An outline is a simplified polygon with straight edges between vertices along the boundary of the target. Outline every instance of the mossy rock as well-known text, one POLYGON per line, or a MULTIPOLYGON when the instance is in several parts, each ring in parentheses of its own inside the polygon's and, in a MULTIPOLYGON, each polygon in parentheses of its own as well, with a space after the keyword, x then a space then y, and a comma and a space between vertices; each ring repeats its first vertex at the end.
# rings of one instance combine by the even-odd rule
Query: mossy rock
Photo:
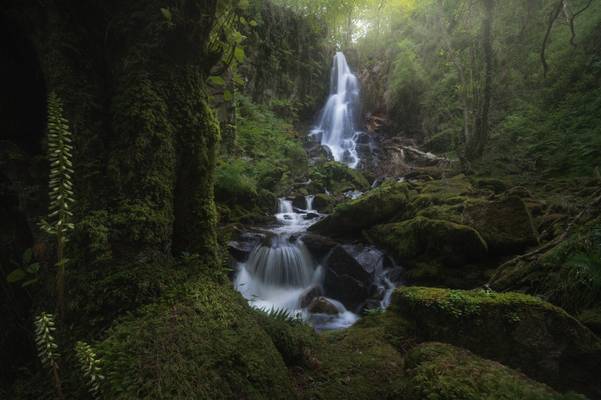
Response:
POLYGON ((313 207, 317 210, 322 213, 328 213, 332 212, 334 206, 335 200, 333 196, 324 193, 320 193, 315 195, 313 202, 313 207))
POLYGON ((501 180, 493 178, 479 178, 475 180, 475 186, 481 189, 487 189, 497 194, 507 191, 508 187, 506 183, 501 180))
POLYGON ((398 399, 402 398, 403 380, 403 360, 400 354, 385 338, 381 327, 354 326, 346 330, 329 332, 320 335, 320 340, 316 347, 311 352, 314 368, 305 370, 296 376, 297 384, 303 399, 337 400, 342 399, 365 400, 398 399))
POLYGON ((529 211, 523 200, 515 196, 508 196, 495 200, 466 206, 463 214, 465 223, 475 228, 480 233, 487 243, 492 254, 499 255, 504 255, 518 253, 530 246, 537 244, 538 236, 529 211))
POLYGON ((291 399, 294 395, 284 362, 270 338, 260 326, 244 300, 229 286, 204 281, 188 285, 160 302, 144 307, 134 315, 123 320, 110 330, 106 339, 98 344, 97 349, 104 362, 103 367, 106 377, 105 396, 112 399, 240 399, 291 399))
POLYGON ((405 359, 405 367, 408 380, 404 400, 421 400, 425 399, 440 400, 512 400, 516 399, 527 400, 568 400, 577 399, 584 400, 584 397, 574 394, 562 395, 545 385, 530 379, 526 376, 499 363, 481 358, 466 350, 447 344, 431 342, 418 345, 409 352, 405 359))
POLYGON ((419 340, 445 342, 468 349, 483 357, 498 361, 513 368, 519 369, 535 379, 562 390, 574 390, 596 397, 601 396, 601 384, 596 375, 601 367, 601 340, 588 329, 561 309, 532 296, 515 293, 499 293, 480 291, 465 291, 418 287, 407 287, 396 290, 393 296, 391 311, 397 313, 413 325, 413 333, 419 340))
POLYGON ((356 169, 352 169, 341 163, 332 161, 320 165, 310 173, 310 177, 313 182, 311 188, 338 194, 350 190, 355 190, 364 191, 369 189, 370 185, 364 175, 356 169))
POLYGON ((576 315, 585 310, 601 307, 601 219, 596 219, 584 226, 578 227, 570 237, 544 253, 538 258, 505 265, 497 270, 489 282, 492 288, 501 291, 519 291, 540 296, 552 303, 559 306, 576 315))
POLYGON ((599 308, 587 309, 582 312, 577 316, 578 320, 590 329, 596 334, 601 337, 601 307, 597 307, 599 308))
POLYGON ((340 204, 335 208, 334 213, 310 227, 309 230, 323 234, 327 234, 335 236, 341 236, 357 234, 362 230, 404 214, 408 212, 410 194, 408 185, 403 183, 387 183, 356 199, 340 204))
POLYGON ((487 253, 487 245, 478 232, 468 226, 452 222, 421 217, 417 217, 410 220, 397 223, 376 226, 367 232, 368 237, 376 244, 388 251, 400 262, 410 265, 415 262, 416 258, 426 258, 441 261, 444 265, 454 267, 463 265, 469 262, 482 259, 487 253))

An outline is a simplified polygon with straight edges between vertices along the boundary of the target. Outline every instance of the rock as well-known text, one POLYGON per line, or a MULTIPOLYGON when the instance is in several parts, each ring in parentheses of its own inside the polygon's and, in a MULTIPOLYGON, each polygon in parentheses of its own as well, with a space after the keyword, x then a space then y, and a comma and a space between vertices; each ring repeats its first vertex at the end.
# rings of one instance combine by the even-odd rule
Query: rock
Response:
POLYGON ((522 199, 515 196, 507 196, 494 201, 466 206, 463 213, 465 222, 476 229, 482 236, 487 243, 492 254, 499 255, 515 254, 522 251, 528 247, 537 244, 537 233, 534 227, 531 216, 522 199))
MULTIPOLYGON (((367 190, 370 184, 360 171, 352 169, 341 163, 337 162, 327 162, 315 168, 311 173, 310 177, 313 183, 312 189, 321 189, 319 191, 323 192, 327 191, 335 194, 350 190, 367 190)), ((319 192, 316 190, 313 192, 319 192)))
POLYGON ((321 286, 312 286, 305 290, 300 296, 299 304, 301 308, 305 308, 309 306, 313 300, 323 295, 323 290, 321 286))
POLYGON ((350 310, 356 310, 361 303, 369 296, 369 288, 373 277, 340 245, 334 248, 328 255, 324 261, 325 270, 326 268, 324 287, 326 295, 340 301, 350 310))
POLYGON ((324 297, 317 297, 313 299, 308 307, 308 311, 315 314, 325 314, 334 315, 339 313, 339 311, 335 304, 334 304, 324 297))
POLYGON ((404 394, 403 399, 408 400, 421 400, 431 398, 439 400, 479 400, 484 399, 507 400, 518 399, 541 400, 560 400, 579 399, 579 396, 559 394, 548 386, 530 379, 521 373, 496 362, 481 358, 469 351, 447 344, 432 342, 417 345, 406 354, 405 371, 408 379, 407 390, 404 394))
POLYGON ((294 207, 301 210, 305 210, 306 208, 306 199, 304 195, 298 195, 294 197, 293 196, 292 203, 293 207, 294 207))
POLYGON ((315 234, 308 233, 302 236, 302 240, 305 245, 315 259, 321 259, 331 251, 335 247, 339 244, 339 243, 327 237, 315 234))
POLYGON ((497 179, 489 178, 480 178, 475 181, 475 185, 481 189, 488 189, 492 191, 497 194, 504 192, 508 189, 507 185, 502 181, 497 179))
POLYGON ((389 266, 393 263, 388 258, 383 252, 372 246, 355 245, 347 244, 348 245, 343 245, 344 249, 361 265, 363 269, 372 275, 380 272, 385 268, 385 264, 389 266))
POLYGON ((409 190, 407 184, 403 183, 386 183, 379 187, 366 193, 357 199, 348 201, 337 206, 333 214, 311 226, 309 230, 314 232, 336 236, 349 236, 360 233, 362 230, 391 219, 407 211, 409 204, 409 190))
POLYGON ((331 211, 334 203, 334 199, 332 196, 322 193, 315 195, 313 202, 313 208, 322 213, 326 213, 331 211))
POLYGON ((595 308, 587 309, 578 314, 577 319, 583 324, 593 331, 597 336, 601 337, 601 307, 597 307, 595 308))
POLYGON ((243 232, 237 236, 236 240, 232 240, 227 243, 228 250, 231 255, 235 260, 239 262, 243 262, 247 261, 250 254, 254 248, 258 245, 265 239, 265 235, 259 233, 249 232, 243 232))
POLYGON ((531 296, 515 293, 501 293, 478 291, 464 291, 417 287, 405 287, 396 290, 393 296, 391 309, 410 324, 409 331, 422 341, 441 341, 465 348, 483 357, 492 359, 525 372, 532 378, 546 383, 562 390, 577 390, 597 399, 601 394, 601 381, 597 378, 601 365, 601 340, 562 309, 531 296))
POLYGON ((319 214, 313 213, 314 212, 310 212, 304 215, 303 214, 303 219, 306 220, 310 220, 314 219, 319 218, 319 214))
POLYGON ((425 257, 423 258, 440 260, 444 266, 458 267, 470 262, 481 260, 487 253, 487 245, 478 232, 471 227, 447 221, 430 219, 423 217, 417 217, 403 222, 376 226, 368 231, 367 235, 374 243, 386 250, 404 265, 412 266, 416 258, 425 257))

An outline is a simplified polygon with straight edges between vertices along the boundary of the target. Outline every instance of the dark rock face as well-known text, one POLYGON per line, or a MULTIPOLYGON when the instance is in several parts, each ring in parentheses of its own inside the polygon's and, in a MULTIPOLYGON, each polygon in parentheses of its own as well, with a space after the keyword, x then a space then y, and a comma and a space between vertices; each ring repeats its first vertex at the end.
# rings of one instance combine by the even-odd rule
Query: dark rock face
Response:
POLYGON ((481 356, 501 362, 508 366, 522 370, 531 377, 562 390, 575 390, 596 398, 601 398, 601 382, 598 378, 598 372, 601 368, 601 340, 587 328, 561 309, 532 296, 515 293, 489 293, 481 291, 467 291, 414 287, 405 287, 396 291, 393 297, 391 309, 412 325, 411 331, 422 341, 441 341, 465 348, 481 356))
POLYGON ((320 260, 325 256, 335 247, 340 244, 338 242, 331 239, 327 237, 315 234, 308 233, 302 236, 302 240, 305 245, 315 259, 320 260))
POLYGON ((324 213, 325 212, 330 212, 332 208, 334 202, 334 198, 331 196, 324 193, 322 193, 315 195, 313 202, 313 207, 320 212, 324 213))
POLYGON ((326 295, 337 299, 342 302, 345 306, 351 310, 356 310, 365 300, 369 295, 369 290, 372 278, 371 274, 364 269, 342 246, 337 246, 329 253, 324 262, 326 270, 324 286, 326 295))
POLYGON ((504 255, 522 252, 526 247, 537 244, 537 234, 529 212, 523 200, 514 195, 505 197, 494 201, 467 206, 464 211, 465 222, 477 230, 488 244, 490 252, 497 255, 504 255))
POLYGON ((250 232, 244 232, 238 236, 235 240, 232 240, 227 243, 228 250, 230 254, 235 260, 239 262, 243 262, 247 261, 250 254, 255 247, 266 240, 266 236, 260 233, 250 232))

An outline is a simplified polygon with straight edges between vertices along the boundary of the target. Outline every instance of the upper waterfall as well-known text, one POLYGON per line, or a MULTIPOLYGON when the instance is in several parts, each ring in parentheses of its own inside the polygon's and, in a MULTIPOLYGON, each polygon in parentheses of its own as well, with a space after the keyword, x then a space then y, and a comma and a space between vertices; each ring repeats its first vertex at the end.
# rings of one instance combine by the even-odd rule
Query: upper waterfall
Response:
POLYGON ((320 137, 321 144, 329 148, 335 160, 342 162, 354 169, 358 164, 359 159, 356 149, 357 124, 356 119, 360 111, 360 91, 358 79, 352 72, 343 53, 338 51, 334 57, 331 73, 330 92, 329 98, 321 112, 317 126, 312 130, 311 134, 320 137))

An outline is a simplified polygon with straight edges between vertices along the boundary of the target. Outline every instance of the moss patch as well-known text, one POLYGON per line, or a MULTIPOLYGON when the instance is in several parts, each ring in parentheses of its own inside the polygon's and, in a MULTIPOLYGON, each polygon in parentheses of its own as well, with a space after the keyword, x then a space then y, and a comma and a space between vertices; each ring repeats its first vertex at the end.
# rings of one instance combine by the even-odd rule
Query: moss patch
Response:
POLYGON ((404 399, 409 400, 512 400, 516 399, 531 400, 558 400, 579 399, 584 400, 584 397, 577 395, 560 395, 547 386, 532 380, 520 373, 495 362, 483 359, 465 350, 447 344, 437 343, 424 343, 411 350, 406 357, 407 390, 404 399))

